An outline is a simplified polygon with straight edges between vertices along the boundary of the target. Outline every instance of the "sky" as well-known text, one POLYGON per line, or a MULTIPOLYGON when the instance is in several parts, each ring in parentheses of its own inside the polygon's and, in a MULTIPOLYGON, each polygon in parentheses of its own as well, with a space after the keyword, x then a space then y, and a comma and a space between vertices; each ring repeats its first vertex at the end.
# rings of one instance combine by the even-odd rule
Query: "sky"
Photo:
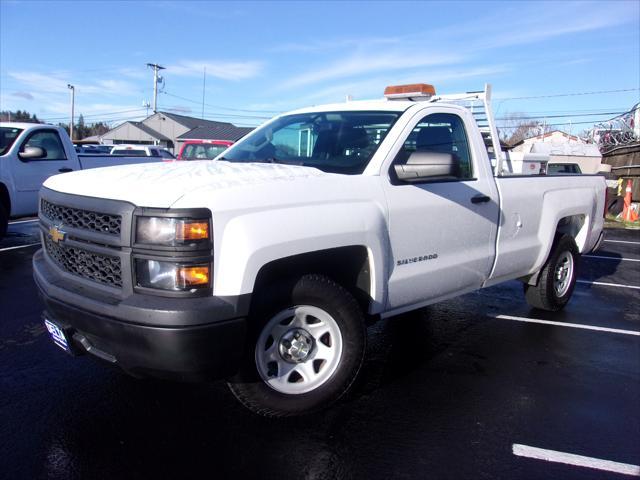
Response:
POLYGON ((212 2, 204 1, 30 1, 0 0, 0 110, 26 110, 51 123, 68 122, 70 111, 70 83, 75 86, 75 115, 83 114, 86 122, 105 121, 114 126, 125 120, 141 120, 148 114, 143 102, 153 102, 153 73, 146 63, 163 65, 158 110, 199 117, 206 118, 247 126, 258 125, 277 113, 307 106, 344 101, 348 94, 355 100, 381 98, 385 85, 431 82, 439 94, 481 90, 486 82, 492 84, 494 95, 493 105, 499 127, 511 116, 537 118, 573 134, 627 110, 640 101, 640 0, 596 2, 560 1, 443 2, 361 1, 212 2))

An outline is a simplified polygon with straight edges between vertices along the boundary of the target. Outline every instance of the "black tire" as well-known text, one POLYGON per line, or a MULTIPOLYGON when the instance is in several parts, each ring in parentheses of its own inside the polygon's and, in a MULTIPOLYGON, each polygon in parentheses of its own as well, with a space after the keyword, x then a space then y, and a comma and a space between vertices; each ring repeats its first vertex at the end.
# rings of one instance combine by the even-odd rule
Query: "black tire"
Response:
MULTIPOLYGON (((249 319, 249 334, 243 363, 238 374, 227 383, 238 400, 255 413, 269 417, 278 417, 304 415, 324 409, 335 402, 344 395, 353 383, 362 365, 366 344, 366 329, 364 317, 360 306, 349 292, 327 277, 320 275, 305 275, 297 280, 280 284, 263 291, 253 307, 249 319), (302 393, 283 393, 273 388, 259 374, 257 341, 260 335, 270 334, 268 325, 273 325, 273 320, 284 311, 300 306, 307 306, 320 309, 331 317, 339 329, 341 344, 341 355, 334 360, 335 370, 328 374, 322 384, 310 391, 302 393)), ((299 363, 312 362, 318 339, 313 338, 314 346, 308 358, 299 363)), ((279 340, 273 340, 273 344, 279 344, 288 333, 284 333, 279 340)), ((284 360, 281 353, 277 365, 283 364, 284 360)), ((279 371, 275 377, 284 378, 279 371)), ((285 382, 291 382, 290 376, 285 382)))
POLYGON ((526 300, 532 307, 549 311, 559 311, 569 302, 574 289, 578 272, 580 254, 573 238, 567 234, 556 238, 549 256, 541 271, 536 286, 524 284, 524 289, 526 300), (560 274, 568 268, 569 261, 571 263, 569 271, 564 278, 556 278, 556 274, 560 274))
POLYGON ((0 239, 4 238, 6 234, 8 226, 8 213, 2 203, 0 203, 0 239))

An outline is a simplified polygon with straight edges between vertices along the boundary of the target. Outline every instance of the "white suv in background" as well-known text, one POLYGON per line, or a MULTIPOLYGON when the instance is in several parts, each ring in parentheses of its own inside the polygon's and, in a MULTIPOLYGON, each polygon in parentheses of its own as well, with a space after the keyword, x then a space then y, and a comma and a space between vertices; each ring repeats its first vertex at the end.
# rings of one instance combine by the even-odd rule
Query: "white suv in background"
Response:
POLYGON ((148 145, 121 144, 113 147, 110 153, 112 155, 141 156, 154 156, 161 157, 165 159, 175 159, 175 156, 168 151, 158 146, 148 145))

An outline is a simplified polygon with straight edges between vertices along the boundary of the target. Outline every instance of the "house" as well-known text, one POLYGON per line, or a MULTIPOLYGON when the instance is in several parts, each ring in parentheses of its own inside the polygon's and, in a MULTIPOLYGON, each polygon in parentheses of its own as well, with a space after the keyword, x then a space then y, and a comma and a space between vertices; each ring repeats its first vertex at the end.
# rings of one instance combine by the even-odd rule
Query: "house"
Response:
POLYGON ((510 148, 514 151, 527 151, 527 146, 536 143, 565 144, 584 144, 586 142, 577 136, 558 130, 554 130, 543 134, 527 138, 515 144, 510 148))
POLYGON ((178 152, 185 140, 197 139, 202 140, 221 140, 236 141, 254 129, 252 128, 238 127, 230 123, 202 119, 166 112, 158 112, 139 122, 133 121, 126 121, 98 138, 101 144, 150 144, 162 146, 174 152, 178 152))

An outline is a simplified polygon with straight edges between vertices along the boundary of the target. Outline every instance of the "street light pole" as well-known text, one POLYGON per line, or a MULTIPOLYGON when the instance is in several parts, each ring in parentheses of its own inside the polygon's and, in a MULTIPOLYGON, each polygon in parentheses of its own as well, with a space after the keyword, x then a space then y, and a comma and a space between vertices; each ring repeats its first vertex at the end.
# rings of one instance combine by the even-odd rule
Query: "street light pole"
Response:
POLYGON ((73 138, 74 118, 74 114, 75 88, 73 85, 69 84, 67 86, 71 91, 71 112, 70 133, 70 137, 72 142, 73 142, 73 138))

